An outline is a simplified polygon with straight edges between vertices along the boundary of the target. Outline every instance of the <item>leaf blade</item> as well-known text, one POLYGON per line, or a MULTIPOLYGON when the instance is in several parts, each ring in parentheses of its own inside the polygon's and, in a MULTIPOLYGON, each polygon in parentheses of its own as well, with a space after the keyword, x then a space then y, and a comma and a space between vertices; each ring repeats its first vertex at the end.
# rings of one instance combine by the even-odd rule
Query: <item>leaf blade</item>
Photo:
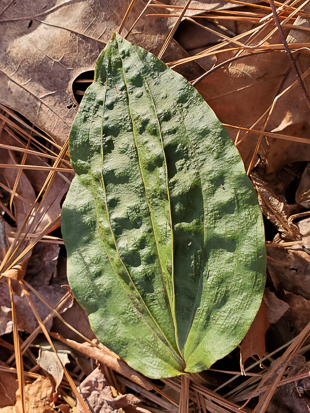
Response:
POLYGON ((115 35, 98 60, 93 84, 86 93, 73 126, 70 138, 70 153, 78 182, 70 190, 64 209, 63 221, 65 242, 69 253, 69 280, 73 290, 87 310, 98 338, 122 357, 133 367, 151 377, 171 376, 185 372, 201 371, 226 354, 240 342, 255 316, 260 304, 264 283, 265 253, 262 221, 254 190, 244 172, 242 161, 228 135, 211 110, 187 81, 169 69, 155 57, 115 35), (98 286, 106 284, 106 279, 122 288, 122 298, 132 310, 130 316, 118 308, 121 299, 112 287, 101 289, 101 298, 106 297, 120 319, 120 329, 127 339, 121 339, 121 333, 111 333, 108 326, 114 316, 105 314, 106 327, 100 318, 109 305, 97 298, 97 308, 91 308, 90 296, 86 301, 78 290, 80 281, 75 282, 73 274, 76 269, 75 261, 82 262, 75 252, 84 248, 83 257, 90 253, 87 243, 78 241, 78 231, 73 235, 69 216, 78 211, 77 221, 83 222, 85 212, 89 215, 92 229, 85 227, 86 238, 105 259, 96 270, 94 279, 98 286), (74 205, 78 192, 85 194, 88 204, 74 205), (140 342, 136 349, 129 336, 140 342), (114 305, 111 290, 116 298, 114 305), (129 331, 125 323, 132 325, 129 331))

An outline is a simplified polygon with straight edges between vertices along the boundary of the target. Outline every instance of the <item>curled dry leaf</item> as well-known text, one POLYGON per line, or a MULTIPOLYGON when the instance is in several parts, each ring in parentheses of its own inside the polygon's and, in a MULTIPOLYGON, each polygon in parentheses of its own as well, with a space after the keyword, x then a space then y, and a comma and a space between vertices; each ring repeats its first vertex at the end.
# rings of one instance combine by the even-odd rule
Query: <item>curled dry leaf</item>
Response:
MULTIPOLYGON (((81 394, 85 400, 91 412, 102 413, 111 413, 117 409, 124 408, 131 405, 139 403, 140 399, 131 394, 120 395, 113 397, 111 389, 105 377, 98 367, 81 383, 78 389, 81 394)), ((85 413, 78 402, 77 406, 80 413, 85 413)))
POLYGON ((270 220, 271 222, 282 235, 287 238, 292 239, 300 239, 299 229, 294 223, 289 220, 292 208, 288 206, 285 197, 282 195, 276 194, 272 184, 266 182, 262 179, 256 173, 252 173, 251 176, 252 181, 257 192, 259 202, 262 212, 266 218, 270 220))
POLYGON ((51 375, 54 379, 56 384, 56 392, 62 380, 64 373, 63 367, 70 362, 68 355, 70 352, 67 347, 60 345, 62 344, 55 343, 54 345, 56 349, 58 357, 56 355, 49 345, 45 345, 47 344, 46 342, 44 346, 40 346, 39 356, 37 361, 41 368, 51 375))
POLYGON ((283 289, 294 294, 298 294, 307 299, 310 299, 310 246, 310 218, 301 219, 297 224, 297 226, 302 238, 302 243, 297 243, 289 247, 284 247, 279 244, 279 247, 267 247, 268 269, 273 282, 277 289, 283 289))

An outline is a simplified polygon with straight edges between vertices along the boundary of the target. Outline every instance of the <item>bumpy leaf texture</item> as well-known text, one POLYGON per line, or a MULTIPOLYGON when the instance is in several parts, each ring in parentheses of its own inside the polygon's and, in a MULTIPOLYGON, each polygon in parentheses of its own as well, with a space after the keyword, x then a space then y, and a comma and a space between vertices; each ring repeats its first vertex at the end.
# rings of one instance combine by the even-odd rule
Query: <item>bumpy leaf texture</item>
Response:
POLYGON ((241 158, 228 135, 212 111, 197 92, 186 80, 148 52, 114 35, 97 61, 94 82, 86 92, 73 125, 70 137, 70 156, 76 174, 63 208, 62 229, 68 255, 68 277, 74 295, 88 313, 92 328, 99 339, 137 370, 152 378, 166 377, 205 370, 237 346, 248 330, 260 305, 265 281, 265 253, 263 223, 253 186, 245 174, 241 158))

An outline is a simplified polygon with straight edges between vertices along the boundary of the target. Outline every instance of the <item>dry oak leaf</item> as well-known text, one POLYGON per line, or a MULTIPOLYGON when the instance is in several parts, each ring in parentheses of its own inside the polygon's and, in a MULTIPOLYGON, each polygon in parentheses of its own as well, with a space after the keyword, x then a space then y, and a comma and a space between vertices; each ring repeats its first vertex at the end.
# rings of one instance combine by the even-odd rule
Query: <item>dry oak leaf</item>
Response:
MULTIPOLYGON (((0 102, 19 112, 61 144, 67 138, 72 123, 77 111, 77 105, 72 90, 72 84, 75 78, 83 72, 94 69, 95 63, 105 45, 120 25, 130 3, 130 0, 86 0, 82 1, 70 0, 25 0, 21 3, 6 0, 1 3, 0 10, 0 84, 1 91, 0 102)), ((127 39, 156 55, 159 51, 177 18, 146 18, 145 13, 127 39)), ((143 0, 137 0, 124 28, 124 36, 146 5, 143 0)), ((182 48, 173 42, 167 52, 175 59, 182 56, 182 48)), ((179 6, 185 4, 186 0, 178 1, 179 6)), ((148 12, 157 11, 148 8, 148 12)))

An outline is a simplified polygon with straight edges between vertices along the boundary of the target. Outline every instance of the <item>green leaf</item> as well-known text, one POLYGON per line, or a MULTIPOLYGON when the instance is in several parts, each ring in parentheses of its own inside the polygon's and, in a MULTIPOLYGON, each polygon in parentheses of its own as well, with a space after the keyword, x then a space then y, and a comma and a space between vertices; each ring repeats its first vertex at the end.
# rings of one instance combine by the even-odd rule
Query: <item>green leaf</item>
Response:
POLYGON ((68 254, 68 277, 74 295, 88 313, 92 328, 99 339, 137 370, 152 378, 167 377, 206 369, 237 346, 248 330, 260 305, 265 281, 265 249, 262 217, 252 185, 245 173, 241 158, 226 132, 212 111, 197 92, 186 80, 148 52, 114 35, 97 61, 94 82, 86 92, 73 125, 70 137, 70 156, 76 174, 63 207, 62 230, 68 254))

